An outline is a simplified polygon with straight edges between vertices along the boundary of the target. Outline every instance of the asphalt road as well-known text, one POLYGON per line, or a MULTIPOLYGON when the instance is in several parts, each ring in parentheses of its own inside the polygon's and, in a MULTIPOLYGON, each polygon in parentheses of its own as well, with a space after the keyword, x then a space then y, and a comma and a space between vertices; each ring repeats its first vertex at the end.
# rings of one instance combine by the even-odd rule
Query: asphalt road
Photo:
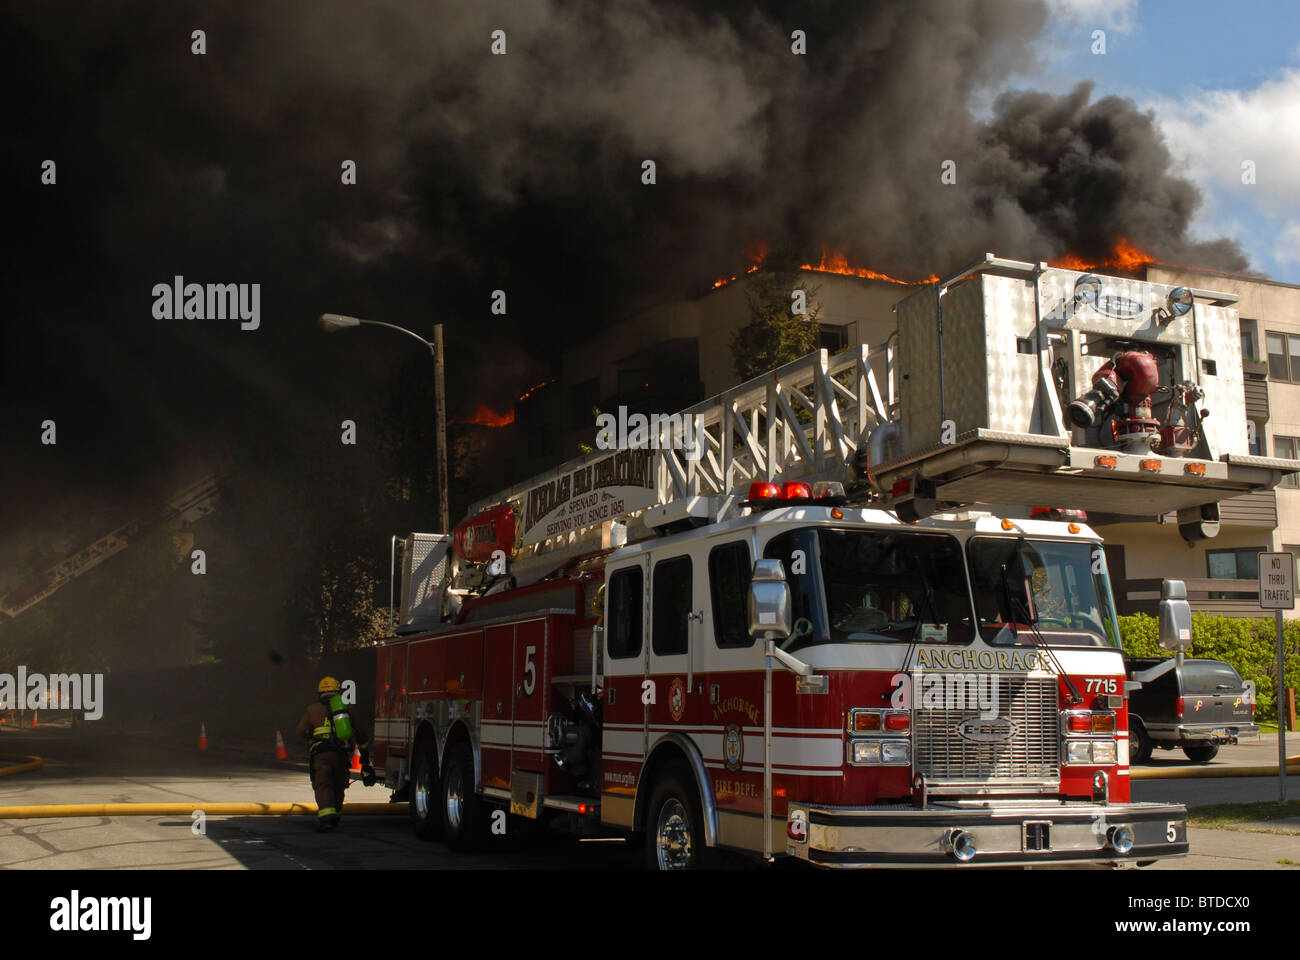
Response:
MULTIPOLYGON (((528 869, 618 870, 639 868, 640 853, 618 838, 583 838, 525 830, 527 824, 511 821, 506 837, 493 837, 482 854, 462 855, 450 852, 443 842, 417 840, 404 817, 347 817, 337 833, 317 835, 311 817, 208 817, 199 833, 192 818, 169 816, 0 821, 0 869, 528 869)), ((39 731, 0 729, 0 752, 40 754, 47 761, 42 771, 0 778, 0 805, 112 802, 314 801, 303 762, 274 762, 271 743, 259 758, 260 746, 197 751, 192 744, 169 744, 144 736, 95 729, 73 731, 46 724, 39 731)), ((1264 826, 1268 833, 1192 829, 1192 856, 1159 863, 1148 869, 1295 869, 1282 860, 1300 864, 1300 825, 1264 826)), ((1226 778, 1222 779, 1137 781, 1133 786, 1134 800, 1174 800, 1192 805, 1216 802, 1277 799, 1277 778, 1226 778)), ((1276 756, 1276 741, 1224 749, 1214 763, 1266 763, 1276 756)), ((386 802, 389 792, 380 785, 368 788, 355 781, 346 800, 386 802)), ((1154 766, 1186 764, 1181 754, 1158 754, 1154 766)), ((1300 778, 1289 777, 1289 795, 1300 799, 1300 778)))

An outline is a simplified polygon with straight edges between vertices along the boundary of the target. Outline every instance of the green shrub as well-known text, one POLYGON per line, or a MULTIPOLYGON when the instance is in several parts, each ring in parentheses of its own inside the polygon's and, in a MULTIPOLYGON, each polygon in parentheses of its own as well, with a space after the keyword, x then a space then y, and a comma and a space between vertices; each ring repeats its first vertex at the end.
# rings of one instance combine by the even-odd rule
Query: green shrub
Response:
MULTIPOLYGON (((1271 618, 1243 618, 1196 614, 1193 618, 1193 642, 1189 655, 1201 658, 1221 660, 1232 665, 1245 680, 1254 682, 1256 689, 1256 720, 1276 720, 1277 714, 1275 707, 1277 678, 1275 621, 1271 618)), ((1173 654, 1158 647, 1158 619, 1140 613, 1119 618, 1124 647, 1129 656, 1167 658, 1173 654)), ((1286 682, 1290 688, 1300 687, 1300 621, 1284 621, 1284 643, 1286 651, 1286 682)))

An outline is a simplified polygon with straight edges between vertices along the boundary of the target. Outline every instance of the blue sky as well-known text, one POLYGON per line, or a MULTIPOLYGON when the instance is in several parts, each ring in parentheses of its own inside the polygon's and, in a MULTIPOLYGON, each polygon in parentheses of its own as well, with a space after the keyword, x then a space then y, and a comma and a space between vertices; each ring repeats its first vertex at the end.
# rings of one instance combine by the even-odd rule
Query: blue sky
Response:
POLYGON ((1094 81, 1096 97, 1120 94, 1153 112, 1175 158, 1179 173, 1200 187, 1207 198, 1193 229, 1198 237, 1226 235, 1240 240, 1255 268, 1282 282, 1300 283, 1300 4, 1293 0, 1243 0, 1213 3, 1205 0, 1047 0, 1053 14, 1035 72, 1015 78, 1007 85, 1065 92, 1083 79, 1094 81), (1105 54, 1093 54, 1093 30, 1105 30, 1105 54), (1255 164, 1255 184, 1242 184, 1242 162, 1255 164))

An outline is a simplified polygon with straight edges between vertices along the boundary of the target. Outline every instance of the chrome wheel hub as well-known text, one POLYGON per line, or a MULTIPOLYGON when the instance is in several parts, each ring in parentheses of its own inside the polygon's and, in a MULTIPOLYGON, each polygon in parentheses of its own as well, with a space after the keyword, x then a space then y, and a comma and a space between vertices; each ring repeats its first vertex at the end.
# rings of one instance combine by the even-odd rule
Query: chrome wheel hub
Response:
POLYGON ((454 765, 447 773, 446 806, 446 812, 449 827, 453 830, 459 829, 462 820, 464 801, 464 783, 459 767, 454 765))
POLYGON ((679 800, 671 798, 661 808, 656 827, 656 847, 659 868, 665 870, 677 870, 686 869, 690 866, 692 858, 692 840, 687 812, 679 800))

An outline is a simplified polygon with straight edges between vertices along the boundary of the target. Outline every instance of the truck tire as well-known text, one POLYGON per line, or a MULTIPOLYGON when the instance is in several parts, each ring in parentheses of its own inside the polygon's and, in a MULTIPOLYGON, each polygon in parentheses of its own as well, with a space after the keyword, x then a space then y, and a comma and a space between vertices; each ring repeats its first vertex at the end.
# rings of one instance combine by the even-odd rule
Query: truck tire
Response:
POLYGON ((1219 750, 1219 744, 1215 743, 1192 746, 1185 746, 1182 748, 1184 753, 1191 761, 1199 763, 1207 763, 1214 759, 1219 750))
POLYGON ((1143 764, 1150 760, 1154 746, 1141 720, 1130 714, 1129 721, 1129 765, 1143 764))
POLYGON ((481 845, 487 822, 484 802, 476 792, 473 759, 469 745, 463 742, 454 745, 448 753, 442 780, 440 812, 445 835, 449 848, 457 852, 471 852, 481 845))
POLYGON ((426 740, 417 748, 408 792, 409 816, 416 836, 423 841, 442 837, 442 822, 438 807, 441 794, 437 774, 437 763, 432 740, 426 740))
POLYGON ((692 777, 686 772, 674 769, 660 780, 653 791, 646 811, 645 850, 647 868, 653 870, 690 870, 711 869, 715 864, 715 851, 706 848, 703 818, 692 777))

